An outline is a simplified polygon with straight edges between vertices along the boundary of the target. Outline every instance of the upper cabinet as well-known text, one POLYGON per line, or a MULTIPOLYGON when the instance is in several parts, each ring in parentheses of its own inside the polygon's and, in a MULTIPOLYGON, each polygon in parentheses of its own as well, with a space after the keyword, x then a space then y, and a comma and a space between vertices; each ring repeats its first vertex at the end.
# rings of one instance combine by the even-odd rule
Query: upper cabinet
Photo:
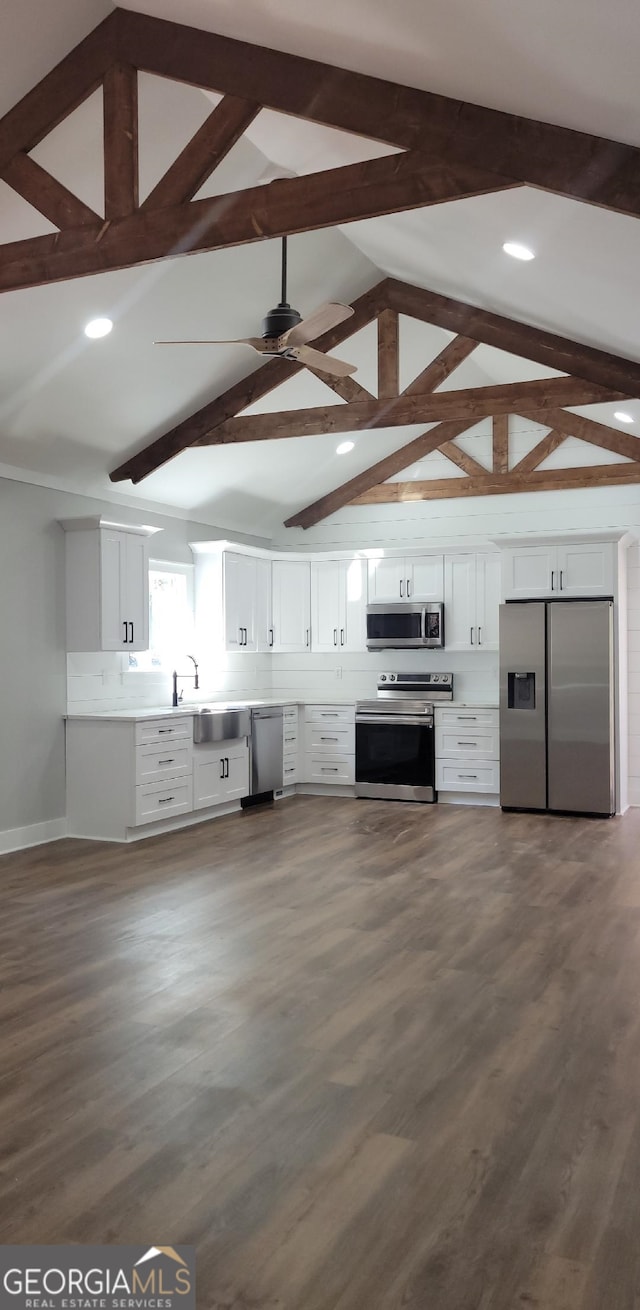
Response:
POLYGON ((311 620, 312 648, 314 652, 361 651, 366 650, 364 565, 361 559, 350 560, 316 561, 311 562, 311 620))
POLYGON ((419 557, 370 559, 368 565, 368 603, 380 603, 408 601, 443 601, 443 555, 430 555, 419 557))
POLYGON ((570 542, 511 546, 503 551, 504 598, 508 600, 612 596, 615 588, 617 551, 616 542, 570 542))
POLYGON ((444 559, 445 645, 446 650, 497 650, 500 595, 501 560, 498 552, 447 555, 444 559))
POLYGON ((149 528, 117 525, 96 518, 62 521, 65 532, 67 649, 72 652, 121 651, 131 652, 148 650, 149 640, 149 528))
POLYGON ((310 577, 310 563, 303 561, 273 560, 271 566, 271 621, 270 628, 271 648, 274 652, 287 653, 302 652, 311 648, 310 577))
POLYGON ((230 651, 246 650, 255 652, 258 647, 258 611, 257 558, 229 551, 222 554, 222 579, 225 650, 230 651))

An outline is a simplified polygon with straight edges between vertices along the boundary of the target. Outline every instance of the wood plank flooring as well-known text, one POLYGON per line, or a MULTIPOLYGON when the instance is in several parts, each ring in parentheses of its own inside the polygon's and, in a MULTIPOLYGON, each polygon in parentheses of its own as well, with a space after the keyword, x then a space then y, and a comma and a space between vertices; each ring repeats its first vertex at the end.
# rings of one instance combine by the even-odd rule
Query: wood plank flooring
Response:
POLYGON ((198 1305, 215 1310, 638 1310, 640 1302, 640 810, 609 822, 500 813, 496 810, 303 797, 128 847, 69 840, 0 859, 0 1242, 194 1243, 197 1248, 198 1305))

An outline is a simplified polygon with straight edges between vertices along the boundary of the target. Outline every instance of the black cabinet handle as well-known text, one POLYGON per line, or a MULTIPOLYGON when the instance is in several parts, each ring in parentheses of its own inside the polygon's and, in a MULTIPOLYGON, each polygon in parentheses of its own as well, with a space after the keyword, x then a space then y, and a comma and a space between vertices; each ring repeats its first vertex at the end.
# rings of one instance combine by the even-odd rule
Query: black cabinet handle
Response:
POLYGON ((306 644, 307 648, 309 646, 310 630, 308 627, 306 630, 306 644))
POLYGON ((478 645, 482 644, 481 643, 481 628, 479 625, 478 630, 478 645))
POLYGON ((130 643, 133 644, 134 642, 134 625, 132 621, 129 622, 130 632, 130 643))
POLYGON ((563 591, 563 571, 561 568, 560 573, 560 582, 559 589, 563 591))
POLYGON ((164 765, 169 764, 175 762, 173 757, 171 758, 163 759, 158 761, 158 765, 164 765))
POLYGON ((229 778, 229 761, 228 757, 225 757, 225 775, 224 773, 225 778, 229 778))
POLYGON ((555 572, 553 569, 551 572, 551 587, 552 591, 555 590, 554 580, 555 576, 555 572))
POLYGON ((123 621, 124 632, 124 636, 123 640, 124 644, 128 644, 128 626, 127 621, 123 621))
POLYGON ((406 581, 406 594, 407 598, 410 598, 411 591, 410 590, 410 581, 408 578, 406 581))
POLYGON ((473 645, 474 643, 474 638, 473 633, 474 635, 474 630, 473 625, 470 629, 470 644, 473 645))
POLYGON ((220 777, 222 780, 225 776, 224 765, 224 758, 221 758, 220 761, 221 768, 220 777))
POLYGON ((274 642, 274 629, 270 627, 269 632, 269 646, 273 648, 274 642))
POLYGON ((345 642, 345 633, 344 629, 341 629, 341 643, 340 641, 341 646, 344 646, 345 642))
POLYGON ((403 587, 404 583, 403 580, 400 580, 399 588, 400 592, 400 597, 403 598, 403 587))
POLYGON ((158 803, 159 805, 171 802, 175 800, 174 796, 163 798, 159 798, 158 803))
POLYGON ((338 632, 337 628, 334 628, 333 632, 334 638, 334 646, 337 646, 338 642, 337 641, 338 632))

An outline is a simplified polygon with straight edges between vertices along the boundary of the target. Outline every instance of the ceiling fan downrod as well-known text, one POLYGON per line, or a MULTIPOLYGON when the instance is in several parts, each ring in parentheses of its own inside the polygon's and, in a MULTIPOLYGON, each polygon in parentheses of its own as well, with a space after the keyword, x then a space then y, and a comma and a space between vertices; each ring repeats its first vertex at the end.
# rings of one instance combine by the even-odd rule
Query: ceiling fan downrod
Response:
POLYGON ((269 311, 262 324, 261 334, 263 339, 279 338, 282 334, 290 330, 302 321, 301 315, 287 303, 287 236, 282 237, 281 296, 280 304, 269 311))

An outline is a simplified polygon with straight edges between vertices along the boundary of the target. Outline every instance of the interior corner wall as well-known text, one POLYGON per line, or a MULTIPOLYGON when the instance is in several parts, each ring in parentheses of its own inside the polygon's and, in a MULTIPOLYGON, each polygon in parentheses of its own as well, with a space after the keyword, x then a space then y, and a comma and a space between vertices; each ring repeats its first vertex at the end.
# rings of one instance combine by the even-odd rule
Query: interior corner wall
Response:
POLYGON ((0 538, 2 565, 0 572, 0 708, 1 737, 0 766, 0 852, 62 834, 65 820, 65 740, 64 717, 67 700, 67 671, 65 629, 64 531, 59 524, 60 519, 100 514, 123 523, 148 523, 163 529, 154 539, 152 553, 159 558, 192 564, 190 540, 226 538, 233 534, 209 526, 153 513, 144 508, 135 509, 13 480, 0 479, 0 538))

